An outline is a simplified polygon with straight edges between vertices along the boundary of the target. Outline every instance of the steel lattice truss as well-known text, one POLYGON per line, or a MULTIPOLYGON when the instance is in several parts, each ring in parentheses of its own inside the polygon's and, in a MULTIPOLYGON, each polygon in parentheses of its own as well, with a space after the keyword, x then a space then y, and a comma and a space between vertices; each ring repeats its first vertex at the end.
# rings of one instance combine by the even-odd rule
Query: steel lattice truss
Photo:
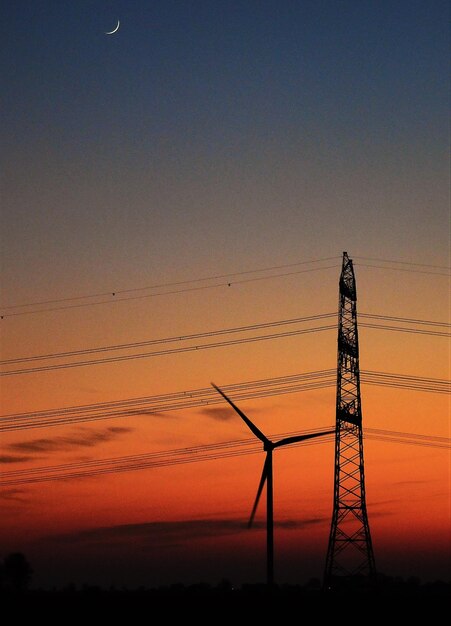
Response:
POLYGON ((345 251, 339 286, 339 311, 336 422, 335 466, 334 481, 334 498, 332 520, 328 548, 324 583, 326 587, 333 587, 339 581, 354 579, 358 577, 373 578, 376 574, 374 557, 366 509, 360 385, 359 355, 355 280, 352 262, 345 251))

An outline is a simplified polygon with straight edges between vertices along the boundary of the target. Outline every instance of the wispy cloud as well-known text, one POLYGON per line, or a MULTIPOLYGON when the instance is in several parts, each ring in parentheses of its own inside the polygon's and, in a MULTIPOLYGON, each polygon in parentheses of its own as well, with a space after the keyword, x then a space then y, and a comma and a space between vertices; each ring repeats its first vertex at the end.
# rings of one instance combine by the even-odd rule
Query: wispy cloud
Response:
POLYGON ((28 456, 24 455, 14 455, 2 454, 4 455, 0 455, 0 464, 11 464, 29 461, 29 460, 33 460, 37 457, 28 456))
POLYGON ((394 514, 398 507, 400 502, 402 502, 402 498, 393 497, 379 500, 371 501, 368 505, 368 514, 371 521, 372 518, 390 516, 394 514))
POLYGON ((200 412, 204 415, 215 420, 222 421, 226 421, 237 418, 237 415, 233 409, 225 407, 212 407, 210 408, 203 408, 200 412))
POLYGON ((174 413, 169 411, 157 411, 147 410, 136 410, 129 414, 132 416, 144 416, 164 418, 169 419, 173 419, 180 418, 181 414, 174 413))
MULTIPOLYGON (((199 409, 200 413, 208 417, 218 421, 227 421, 233 419, 240 419, 234 409, 229 406, 224 406, 222 407, 207 407, 199 409)), ((245 413, 250 415, 248 417, 254 416, 259 413, 268 413, 271 409, 267 405, 264 409, 256 407, 258 408, 253 407, 245 413)), ((272 405, 272 409, 276 408, 277 405, 272 405)))
MULTIPOLYGON (((138 523, 86 529, 76 533, 53 535, 46 538, 55 542, 69 544, 82 542, 109 543, 125 540, 139 541, 149 544, 167 545, 195 539, 203 539, 211 537, 218 537, 248 532, 246 520, 236 518, 234 519, 201 519, 138 523)), ((287 530, 296 530, 308 526, 326 523, 329 519, 317 517, 300 520, 289 519, 275 522, 276 527, 287 530)), ((266 522, 258 521, 253 524, 256 529, 266 529, 266 522)))
MULTIPOLYGON (((132 428, 122 427, 109 427, 103 430, 94 430, 80 429, 71 435, 63 436, 56 436, 52 438, 39 438, 26 441, 8 444, 6 448, 13 451, 33 453, 40 452, 51 452, 65 450, 80 447, 93 447, 101 443, 108 442, 132 431, 132 428)), ((31 459, 33 457, 22 457, 22 458, 4 455, 2 459, 11 459, 2 462, 17 462, 31 459), (15 458, 18 460, 10 460, 15 458)))
POLYGON ((9 489, 0 490, 0 499, 12 501, 23 502, 27 499, 23 497, 27 492, 22 489, 18 489, 13 488, 9 489))

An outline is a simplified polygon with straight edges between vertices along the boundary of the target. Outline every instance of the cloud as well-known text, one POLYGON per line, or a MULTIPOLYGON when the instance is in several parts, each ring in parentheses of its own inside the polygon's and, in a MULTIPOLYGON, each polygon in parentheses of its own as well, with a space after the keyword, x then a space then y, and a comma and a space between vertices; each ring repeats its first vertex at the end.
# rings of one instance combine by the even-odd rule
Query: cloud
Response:
POLYGON ((31 460, 34 460, 36 457, 21 455, 9 455, 5 454, 7 455, 0 455, 0 463, 6 464, 10 464, 24 462, 31 460))
MULTIPOLYGON (((15 451, 32 453, 39 452, 51 452, 70 449, 80 447, 93 447, 101 443, 110 441, 124 434, 130 433, 133 429, 125 427, 108 427, 107 429, 94 431, 79 429, 79 431, 71 435, 65 436, 56 436, 52 438, 43 438, 33 439, 28 441, 12 443, 6 446, 7 449, 15 451)), ((29 460, 33 457, 23 457, 21 458, 6 455, 0 458, 11 459, 17 458, 18 460, 7 460, 2 462, 18 462, 21 460, 29 460)))
MULTIPOLYGON (((231 419, 236 419, 238 416, 234 409, 228 406, 223 407, 206 407, 199 410, 200 413, 206 416, 219 421, 227 421, 231 419)), ((266 413, 277 406, 277 404, 273 404, 269 409, 267 405, 264 409, 262 408, 253 408, 245 413, 251 417, 259 413, 266 413)))
POLYGON ((24 502, 26 499, 22 496, 27 493, 24 489, 16 489, 12 488, 10 489, 0 490, 0 499, 7 500, 11 500, 13 501, 24 502))
MULTIPOLYGON (((54 542, 68 544, 83 542, 93 543, 111 543, 124 540, 136 542, 140 540, 147 544, 169 545, 195 539, 216 538, 224 536, 248 532, 246 520, 238 518, 233 519, 200 519, 156 522, 147 522, 135 524, 128 524, 86 529, 76 533, 53 535, 45 538, 54 542)), ((308 526, 329 522, 329 518, 308 518, 301 520, 289 519, 275 522, 275 527, 287 530, 295 530, 308 526)), ((265 529, 267 524, 263 521, 258 521, 253 524, 255 529, 265 529)))
POLYGON ((142 416, 159 417, 169 419, 176 419, 180 417, 180 415, 176 415, 171 412, 167 411, 156 411, 148 410, 142 409, 144 410, 137 410, 130 413, 130 415, 135 416, 142 416))
POLYGON ((237 416, 233 409, 225 407, 215 407, 217 408, 211 407, 213 408, 203 408, 200 412, 210 418, 220 421, 227 421, 231 419, 235 419, 237 416))
POLYGON ((402 499, 397 497, 395 498, 388 498, 379 500, 371 501, 368 507, 368 516, 370 520, 377 517, 382 517, 394 515, 398 506, 402 499))

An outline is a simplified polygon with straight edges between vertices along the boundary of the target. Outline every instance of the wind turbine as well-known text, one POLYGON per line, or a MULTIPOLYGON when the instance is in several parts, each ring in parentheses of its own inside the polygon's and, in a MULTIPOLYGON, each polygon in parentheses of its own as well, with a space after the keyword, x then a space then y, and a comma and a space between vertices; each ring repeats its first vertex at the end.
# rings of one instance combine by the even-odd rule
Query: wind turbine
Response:
POLYGON ((267 509, 267 582, 268 586, 272 586, 274 582, 274 534, 273 511, 273 451, 275 448, 334 433, 335 431, 331 430, 308 434, 288 437, 275 442, 268 439, 258 428, 233 402, 218 386, 212 383, 212 385, 232 407, 236 411, 256 437, 263 442, 263 448, 266 453, 266 457, 254 504, 248 524, 249 529, 252 525, 253 521, 263 488, 266 481, 267 509))

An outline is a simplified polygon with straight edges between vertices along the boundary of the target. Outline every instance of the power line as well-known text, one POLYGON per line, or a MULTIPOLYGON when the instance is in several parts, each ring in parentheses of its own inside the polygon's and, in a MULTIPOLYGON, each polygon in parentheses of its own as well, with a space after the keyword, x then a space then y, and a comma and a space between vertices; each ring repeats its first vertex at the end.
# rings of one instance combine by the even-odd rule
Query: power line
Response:
POLYGON ((402 261, 390 259, 385 259, 370 257, 359 256, 353 255, 353 258, 358 259, 369 261, 374 261, 386 263, 392 263, 420 267, 429 267, 451 271, 451 267, 447 266, 435 265, 420 263, 402 261))
MULTIPOLYGON (((0 418, 0 431, 57 426, 83 422, 126 417, 201 407, 207 407, 221 402, 210 386, 201 389, 128 400, 84 407, 77 407, 30 413, 7 415, 0 418)), ((335 380, 331 377, 328 370, 318 374, 312 373, 301 374, 296 376, 278 378, 226 386, 225 389, 234 393, 237 400, 244 400, 322 388, 326 386, 334 386, 335 380)))
MULTIPOLYGON (((178 335, 165 338, 144 340, 137 342, 110 345, 56 353, 44 354, 0 360, 0 365, 4 365, 42 360, 66 358, 76 356, 129 349, 146 346, 156 345, 224 335, 295 324, 335 317, 336 312, 332 312, 303 317, 291 318, 249 325, 182 335, 178 335)), ((450 328, 451 324, 439 321, 398 317, 377 314, 361 313, 360 317, 377 320, 388 321, 450 328)))
POLYGON ((359 328, 363 327, 367 328, 378 329, 389 331, 404 332, 409 333, 426 335, 430 336, 451 337, 450 333, 438 331, 417 329, 400 327, 401 326, 393 326, 370 324, 364 323, 360 323, 359 328))
POLYGON ((284 269, 301 265, 316 263, 339 259, 339 256, 304 261, 287 264, 277 265, 257 269, 213 275, 181 281, 162 283, 148 286, 118 290, 113 290, 106 292, 100 292, 51 300, 37 301, 6 306, 2 307, 3 310, 59 303, 98 297, 111 296, 115 296, 119 294, 136 292, 184 285, 212 280, 217 280, 225 278, 250 274, 284 269))
MULTIPOLYGON (((171 466, 175 465, 220 459, 257 453, 261 451, 261 445, 254 442, 246 449, 228 449, 227 443, 224 450, 218 449, 212 452, 208 451, 196 450, 189 454, 177 452, 173 455, 169 454, 165 457, 159 453, 157 458, 147 457, 147 455, 138 455, 138 459, 131 457, 125 460, 120 457, 86 468, 82 467, 64 472, 48 467, 48 473, 33 473, 14 476, 8 476, 2 473, 0 480, 0 486, 13 486, 21 484, 30 484, 42 482, 98 477, 102 475, 171 466)), ((332 437, 328 435, 328 440, 332 442, 332 437)))
MULTIPOLYGON (((207 446, 200 446, 196 448, 186 449, 107 459, 24 470, 16 470, 2 475, 1 486, 55 480, 62 480, 98 476, 104 474, 146 469, 211 460, 257 453, 261 451, 260 444, 246 440, 241 440, 228 445, 228 441, 221 444, 215 444, 213 449, 207 446), (245 445, 245 449, 236 449, 239 444, 245 445)), ((432 437, 410 433, 403 433, 399 436, 389 431, 383 431, 377 435, 377 429, 372 429, 373 432, 368 434, 368 438, 377 440, 449 449, 451 439, 442 437, 432 437)), ((334 440, 332 435, 324 437, 321 441, 303 443, 300 445, 313 445, 317 443, 325 443, 334 440)), ((295 431, 286 435, 297 435, 300 431, 295 431)), ((307 432, 319 432, 318 428, 307 432)), ((290 447, 296 447, 300 444, 295 444, 290 447)))
POLYGON ((359 313, 357 318, 367 318, 380 320, 393 321, 398 321, 398 322, 415 324, 433 326, 438 326, 450 328, 451 327, 451 323, 447 322, 440 321, 434 320, 428 320, 416 318, 411 318, 394 316, 390 316, 382 314, 359 313))
POLYGON ((227 341, 180 347, 181 348, 165 349, 156 351, 126 355, 83 361, 78 361, 74 363, 66 363, 54 365, 45 365, 32 368, 26 368, 1 372, 0 376, 6 376, 57 370, 78 367, 121 362, 131 360, 183 353, 236 345, 251 343, 279 338, 288 337, 334 329, 337 327, 334 325, 330 326, 324 326, 306 329, 301 329, 266 335, 258 335, 253 337, 225 340, 227 341))
MULTIPOLYGON (((250 445, 260 450, 262 446, 252 437, 250 438, 233 440, 180 448, 135 455, 127 455, 113 458, 78 461, 49 466, 43 466, 36 468, 20 469, 12 470, 2 473, 3 477, 21 476, 25 474, 42 473, 46 471, 55 471, 71 469, 88 468, 92 466, 100 466, 108 464, 113 464, 131 461, 165 458, 169 456, 176 457, 206 452, 215 452, 219 449, 241 447, 250 445)), ((292 431, 288 433, 280 433, 272 435, 272 438, 277 439, 298 434, 298 431, 292 431)), ((302 434, 321 432, 320 428, 304 430, 302 434)))
MULTIPOLYGON (((230 280, 230 278, 224 282, 211 285, 204 285, 192 287, 186 287, 169 291, 160 292, 119 298, 115 298, 117 293, 125 293, 129 291, 139 291, 151 288, 138 288, 134 290, 123 290, 120 292, 113 292, 109 294, 113 299, 94 302, 81 303, 41 309, 36 310, 15 312, 0 315, 0 320, 9 317, 35 314, 37 313, 52 312, 69 309, 108 304, 133 300, 139 300, 148 298, 178 294, 222 287, 230 287, 235 285, 295 275, 317 271, 337 268, 338 264, 333 265, 267 275, 252 278, 235 280, 230 280)), ((185 281, 189 283, 204 281, 208 279, 194 279, 191 281, 185 281)), ((243 272, 240 274, 254 273, 259 270, 252 270, 248 272, 243 272)), ((69 298, 65 300, 84 299, 81 297, 69 298)), ((33 305, 19 305, 20 307, 33 305)), ((17 307, 8 307, 11 308, 19 308, 17 307)), ((178 284, 185 284, 183 282, 178 284)))
MULTIPOLYGON (((290 272, 285 272, 241 280, 227 280, 222 283, 189 287, 184 286, 210 281, 214 281, 233 278, 233 277, 268 272, 305 265, 340 259, 339 255, 324 258, 279 265, 269 266, 264 268, 212 275, 207 277, 195 278, 187 280, 164 283, 141 287, 98 292, 77 296, 70 296, 65 298, 51 299, 3 306, 2 310, 7 312, 0 315, 0 319, 11 317, 48 312, 53 312, 68 309, 109 304, 116 302, 162 296, 222 287, 229 287, 233 285, 256 281, 283 277, 313 271, 336 268, 337 264, 329 266, 312 268, 290 272), (162 289, 167 289, 173 287, 184 287, 179 289, 135 296, 117 297, 126 294, 162 289), (41 308, 36 310, 14 311, 14 309, 22 309, 45 306, 49 304, 61 304, 62 306, 47 308, 41 308), (109 299, 96 302, 87 302, 64 305, 65 303, 108 297, 109 299)), ((417 273, 423 273, 441 276, 449 276, 450 268, 443 266, 375 258, 357 256, 356 259, 410 266, 414 269, 359 263, 359 267, 368 267, 380 269, 387 269, 417 273), (449 274, 417 269, 421 267, 429 267, 444 270, 449 274)))
POLYGON ((428 270, 411 269, 405 268, 387 266, 361 263, 354 263, 358 267, 373 268, 378 269, 399 271, 413 273, 425 274, 430 275, 441 276, 449 278, 450 276, 449 272, 447 273, 430 271, 428 270))
MULTIPOLYGON (((206 393, 220 400, 211 387, 207 387, 198 389, 147 396, 128 398, 124 400, 97 403, 85 405, 79 405, 59 408, 43 411, 4 415, 3 417, 12 418, 10 417, 39 416, 53 414, 60 414, 65 411, 83 411, 116 407, 133 405, 145 401, 159 402, 171 399, 180 399, 193 398, 206 393)), ((224 390, 236 393, 247 389, 251 389, 289 382, 316 378, 336 373, 334 369, 324 369, 278 377, 241 382, 227 385, 223 385, 224 390)))
MULTIPOLYGON (((200 407, 208 407, 222 401, 211 387, 198 389, 92 404, 0 416, 0 431, 7 431, 67 425, 110 419, 134 417, 142 415, 200 407)), ((238 401, 316 390, 336 386, 336 373, 333 368, 233 384, 222 387, 238 401)), ((366 384, 433 393, 451 393, 451 381, 410 375, 364 370, 362 374, 362 384, 366 384)))
POLYGON ((384 429, 365 428, 365 432, 369 434, 377 434, 391 436, 408 437, 420 441, 433 442, 437 443, 450 444, 451 442, 451 438, 447 437, 405 432, 406 431, 396 431, 384 429))
MULTIPOLYGON (((190 352, 229 346, 239 345, 261 341, 271 340, 336 329, 336 325, 329 325, 312 328, 300 329, 263 335, 233 339, 218 342, 199 344, 174 348, 167 348, 155 351, 95 359, 50 365, 42 365, 34 367, 11 370, 0 372, 0 376, 8 376, 73 368, 87 366, 121 362, 131 360, 190 352)), ((438 331, 373 324, 361 323, 360 327, 382 330, 418 334, 441 337, 449 337, 450 333, 438 331)), ((61 355, 47 355, 41 358, 57 358, 61 355)), ((247 331, 249 327, 242 327, 238 332, 247 331)), ((33 360, 35 357, 24 357, 24 360, 33 360)), ((213 331, 209 336, 213 336, 219 331, 213 331)), ((179 337, 165 341, 174 340, 180 341, 179 337)), ((272 325, 282 325, 279 321, 272 325)), ((78 354, 85 354, 83 350, 78 354)), ((283 323, 295 323, 284 321, 283 323)), ((259 328, 256 324, 253 328, 259 328)))
MULTIPOLYGON (((75 462, 56 465, 14 470, 2 473, 0 480, 0 486, 10 486, 43 482, 96 477, 108 474, 140 470, 235 457, 261 452, 261 444, 253 438, 242 439, 143 454, 75 462)), ((450 449, 451 438, 414 433, 376 429, 366 429, 365 437, 380 441, 424 446, 429 447, 450 449)), ((280 433, 270 437, 275 439, 302 434, 319 432, 333 427, 323 427, 304 431, 294 431, 287 433, 280 433)), ((295 447, 330 442, 335 438, 332 434, 313 441, 300 442, 290 447, 295 447)))
POLYGON ((310 316, 294 318, 229 328, 225 328, 216 330, 168 337, 159 339, 151 339, 135 342, 97 347, 65 352, 39 355, 27 357, 21 357, 0 361, 0 365, 50 359, 61 358, 111 351, 122 350, 146 346, 156 345, 224 335, 250 331, 295 324, 335 317, 337 314, 332 312, 310 316))

